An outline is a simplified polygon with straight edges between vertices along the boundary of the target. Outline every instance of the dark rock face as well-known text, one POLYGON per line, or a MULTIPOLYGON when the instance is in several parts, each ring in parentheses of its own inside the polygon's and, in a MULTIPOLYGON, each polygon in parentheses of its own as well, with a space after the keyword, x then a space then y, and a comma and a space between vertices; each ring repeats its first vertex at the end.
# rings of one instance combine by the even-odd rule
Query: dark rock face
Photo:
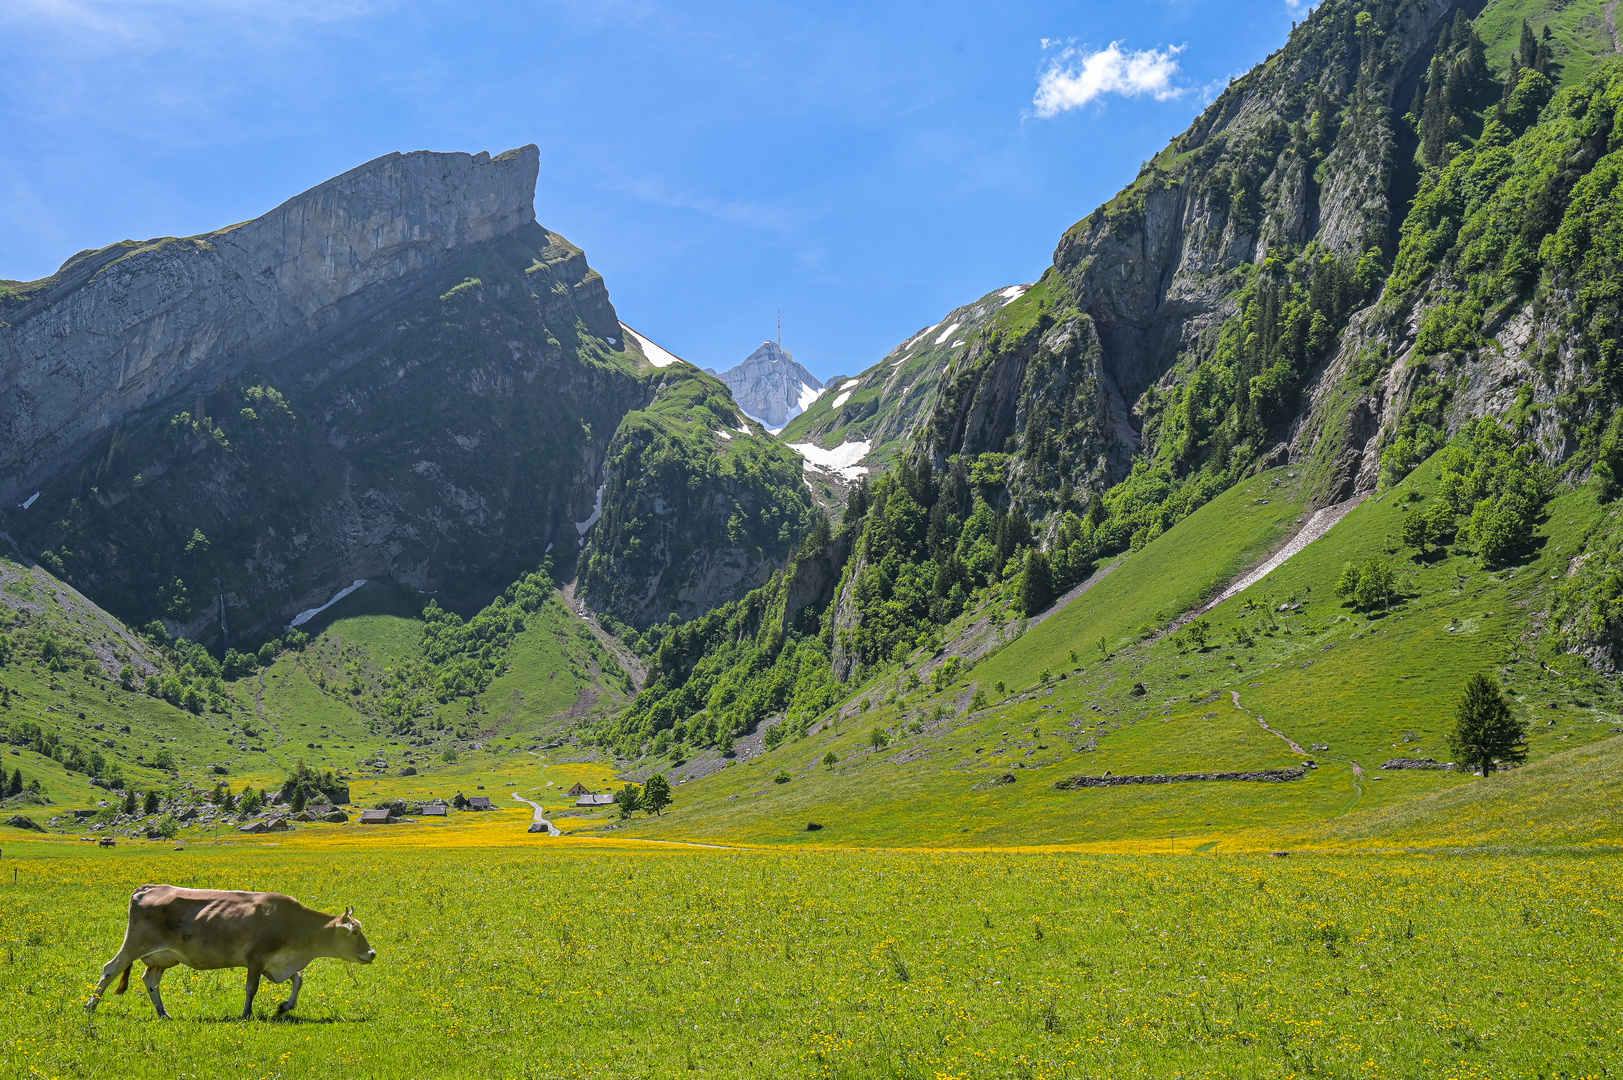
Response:
POLYGON ((781 429, 796 416, 800 415, 823 388, 823 384, 773 341, 764 343, 738 365, 717 375, 732 390, 734 398, 745 413, 774 431, 781 429))

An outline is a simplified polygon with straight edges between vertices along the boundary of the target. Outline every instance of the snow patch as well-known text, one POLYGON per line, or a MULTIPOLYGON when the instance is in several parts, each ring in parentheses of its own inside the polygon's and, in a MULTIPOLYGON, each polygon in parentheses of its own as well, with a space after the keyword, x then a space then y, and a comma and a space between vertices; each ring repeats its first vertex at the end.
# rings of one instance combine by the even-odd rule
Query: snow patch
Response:
POLYGON ((808 384, 802 383, 797 403, 798 407, 796 415, 806 410, 823 392, 825 388, 814 388, 808 384))
POLYGON ((580 537, 584 537, 585 533, 601 518, 603 496, 606 486, 606 482, 597 489, 594 508, 588 518, 581 522, 574 523, 580 537))
POLYGON ((808 469, 819 469, 837 474, 851 482, 868 473, 869 469, 856 463, 868 454, 872 443, 866 441, 846 442, 832 449, 825 449, 814 443, 789 444, 789 447, 805 459, 804 467, 808 469))
POLYGON ((926 336, 932 331, 936 329, 940 324, 936 324, 927 327, 912 339, 905 342, 901 348, 904 350, 911 348, 917 342, 926 336))
POLYGON ((953 323, 935 339, 934 344, 939 346, 947 341, 950 337, 963 323, 953 323))
POLYGON ((1018 299, 1030 289, 1031 285, 1015 285, 1000 291, 998 295, 1006 298, 1005 305, 1018 299))
POLYGON ((951 347, 955 348, 963 346, 965 343, 965 339, 954 340, 951 344, 951 347))
POLYGON ((721 430, 717 430, 715 434, 725 440, 730 441, 732 437, 727 431, 721 430))
POLYGON ((20 507, 25 510, 31 507, 31 506, 40 496, 41 492, 37 491, 20 504, 20 507))
POLYGON ((680 361, 678 357, 659 346, 624 323, 620 323, 622 329, 638 343, 650 363, 657 368, 663 368, 680 361))
POLYGON ((860 382, 860 378, 853 378, 841 384, 840 389, 843 390, 849 390, 857 386, 860 382))
POLYGON ((840 408, 851 396, 851 392, 847 391, 839 394, 832 403, 831 408, 836 409, 840 408))
POLYGON ((340 590, 325 604, 319 607, 303 611, 294 616, 289 625, 290 628, 301 626, 334 605, 366 584, 367 579, 357 579, 351 585, 340 590))

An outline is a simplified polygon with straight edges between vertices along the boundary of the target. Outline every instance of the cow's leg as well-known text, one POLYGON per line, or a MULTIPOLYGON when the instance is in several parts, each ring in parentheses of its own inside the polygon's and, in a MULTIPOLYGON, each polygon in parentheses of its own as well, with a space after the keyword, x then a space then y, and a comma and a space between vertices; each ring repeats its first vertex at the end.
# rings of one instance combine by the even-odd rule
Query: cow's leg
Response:
POLYGON ((299 994, 302 988, 302 971, 295 971, 291 978, 292 991, 289 998, 278 1006, 278 1015, 288 1013, 296 1007, 299 994))
POLYGON ((258 991, 262 974, 262 966, 256 963, 250 963, 247 972, 245 1005, 242 1015, 242 1019, 251 1019, 253 1015, 252 1006, 258 991))
POLYGON ((159 984, 165 968, 147 965, 143 979, 147 991, 160 1019, 171 1019, 162 1001, 159 984))
POLYGON ((114 979, 124 976, 117 992, 122 994, 127 986, 129 970, 138 957, 137 953, 122 946, 119 953, 104 966, 101 978, 85 1007, 87 1012, 94 1013, 102 996, 114 979))

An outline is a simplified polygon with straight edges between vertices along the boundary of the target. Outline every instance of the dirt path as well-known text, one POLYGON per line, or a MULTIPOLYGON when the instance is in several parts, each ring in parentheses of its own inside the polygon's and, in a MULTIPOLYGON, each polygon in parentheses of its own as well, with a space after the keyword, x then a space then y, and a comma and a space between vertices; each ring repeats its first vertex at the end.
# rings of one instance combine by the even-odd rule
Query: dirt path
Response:
POLYGON ((566 606, 585 623, 604 648, 611 653, 631 677, 635 688, 640 690, 646 682, 647 672, 644 662, 604 630, 597 621, 594 613, 576 597, 576 585, 573 580, 560 587, 561 597, 566 606))
POLYGON ((1235 708, 1255 718, 1262 729, 1284 741, 1294 753, 1308 757, 1312 756, 1297 743, 1281 732, 1271 727, 1261 715, 1254 713, 1247 709, 1241 704, 1239 691, 1230 690, 1230 694, 1235 708))
MULTIPOLYGON (((1262 716, 1247 709, 1242 705, 1239 692, 1231 689, 1230 693, 1235 708, 1255 718, 1262 729, 1279 738, 1288 744, 1292 751, 1305 757, 1316 757, 1320 756, 1306 751, 1297 743, 1278 730, 1270 726, 1262 716)), ((1361 800, 1364 790, 1362 785, 1364 774, 1360 764, 1355 760, 1348 758, 1327 758, 1347 764, 1352 769, 1355 794, 1353 801, 1341 813, 1345 813, 1350 810, 1361 800)))
POLYGON ((525 798, 515 791, 510 795, 516 800, 526 803, 534 808, 533 821, 542 825, 546 828, 549 836, 556 837, 563 834, 548 820, 543 817, 544 810, 541 805, 525 798))
POLYGON ((1063 595, 1048 609, 1030 620, 1027 627, 1036 626, 1057 614, 1066 607, 1102 581, 1122 565, 1125 560, 1120 558, 1095 573, 1063 595))

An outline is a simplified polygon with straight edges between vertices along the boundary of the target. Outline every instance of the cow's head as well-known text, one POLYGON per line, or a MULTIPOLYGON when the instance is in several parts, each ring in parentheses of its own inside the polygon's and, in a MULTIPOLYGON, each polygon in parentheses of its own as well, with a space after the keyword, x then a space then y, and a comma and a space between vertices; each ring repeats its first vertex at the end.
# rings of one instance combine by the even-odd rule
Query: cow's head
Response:
POLYGON ((336 918, 329 924, 336 947, 335 954, 337 958, 368 965, 375 960, 377 953, 369 944, 359 920, 353 917, 353 907, 349 907, 343 915, 336 918))

